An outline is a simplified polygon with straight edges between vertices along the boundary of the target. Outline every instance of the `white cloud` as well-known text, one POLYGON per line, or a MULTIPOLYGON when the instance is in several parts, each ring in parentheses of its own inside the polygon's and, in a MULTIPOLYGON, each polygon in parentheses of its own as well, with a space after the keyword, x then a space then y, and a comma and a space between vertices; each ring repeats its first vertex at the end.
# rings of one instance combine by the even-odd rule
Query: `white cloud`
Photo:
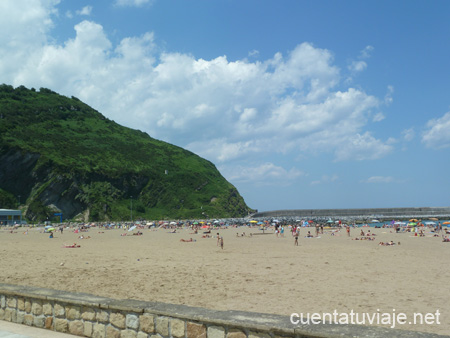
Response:
POLYGON ((368 131, 362 135, 357 134, 350 137, 344 142, 342 142, 339 148, 336 152, 336 160, 339 161, 353 159, 361 161, 362 160, 373 160, 381 158, 392 152, 393 148, 390 144, 383 143, 379 140, 375 139, 368 131))
MULTIPOLYGON (((25 5, 25 0, 0 1, 0 27, 6 30, 0 37, 0 75, 5 83, 39 88, 46 87, 69 96, 76 96, 118 123, 146 131, 152 136, 187 148, 215 162, 221 163, 255 155, 262 156, 280 154, 299 159, 303 154, 330 153, 337 161, 379 159, 393 150, 389 141, 378 140, 367 130, 373 118, 372 110, 378 109, 383 101, 358 89, 344 87, 340 75, 340 69, 335 65, 331 51, 318 48, 309 43, 302 43, 285 55, 278 53, 266 60, 250 62, 246 59, 231 61, 224 55, 209 60, 197 59, 187 54, 160 52, 154 41, 153 33, 123 39, 117 44, 113 44, 101 25, 91 21, 82 21, 75 26, 75 36, 61 44, 56 44, 49 34, 58 1, 34 1, 33 11, 25 5), (17 2, 11 17, 4 14, 5 3, 12 7, 17 2)), ((264 175, 274 177, 277 172, 292 177, 299 173, 274 166, 265 165, 260 170, 266 169, 264 175)), ((143 2, 121 1, 121 5, 142 5, 143 2)))
POLYGON ((395 181, 393 177, 389 176, 372 176, 365 180, 361 181, 363 183, 391 183, 395 181))
POLYGON ((323 177, 319 180, 312 181, 310 184, 311 185, 325 184, 334 182, 338 180, 339 176, 335 174, 330 176, 326 175, 322 176, 323 177))
POLYGON ((90 16, 93 8, 92 6, 86 6, 81 9, 82 10, 77 10, 76 13, 77 15, 90 16))
POLYGON ((151 4, 155 1, 153 0, 116 0, 115 3, 115 5, 120 6, 140 7, 147 4, 151 4))
POLYGON ((259 51, 257 50, 253 50, 249 52, 248 55, 250 57, 255 57, 259 55, 259 51))
POLYGON ((413 140, 415 135, 415 133, 414 128, 408 128, 410 129, 406 129, 401 132, 402 135, 404 140, 408 142, 413 140))
POLYGON ((428 147, 437 149, 450 147, 450 112, 448 112, 440 118, 429 120, 426 125, 426 129, 422 136, 422 142, 428 147))
POLYGON ((253 167, 246 167, 242 166, 232 167, 228 167, 224 166, 221 170, 227 178, 229 180, 235 182, 256 182, 260 185, 274 185, 286 183, 306 175, 305 173, 295 168, 287 170, 281 167, 269 162, 253 167))
POLYGON ((364 61, 352 61, 352 62, 348 67, 350 71, 355 72, 360 72, 366 69, 367 67, 367 63, 364 61))
POLYGON ((393 101, 393 99, 394 87, 390 85, 387 88, 387 92, 384 99, 385 104, 388 105, 392 103, 393 101))
POLYGON ((375 114, 373 118, 374 123, 375 122, 379 122, 385 119, 385 115, 381 112, 378 112, 380 113, 375 114))
POLYGON ((370 57, 374 49, 374 47, 370 45, 367 45, 360 53, 360 58, 362 59, 366 59, 370 57))

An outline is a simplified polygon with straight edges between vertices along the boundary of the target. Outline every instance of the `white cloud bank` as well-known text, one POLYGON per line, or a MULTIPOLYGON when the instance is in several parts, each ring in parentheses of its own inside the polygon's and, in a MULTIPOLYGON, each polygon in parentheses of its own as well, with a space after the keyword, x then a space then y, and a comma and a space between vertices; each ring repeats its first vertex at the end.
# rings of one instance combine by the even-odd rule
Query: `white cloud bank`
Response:
POLYGON ((427 147, 432 148, 440 149, 441 148, 450 148, 450 112, 448 112, 440 118, 431 120, 427 122, 426 129, 422 136, 422 141, 427 147))
MULTIPOLYGON (((197 59, 190 55, 170 52, 160 52, 154 41, 153 32, 123 39, 117 46, 113 44, 100 24, 90 21, 82 21, 75 26, 75 37, 57 45, 51 37, 52 17, 57 11, 58 0, 5 0, 0 3, 0 74, 3 82, 17 86, 46 87, 69 96, 74 95, 119 123, 148 132, 152 136, 185 147, 217 163, 223 163, 254 155, 282 154, 294 158, 307 154, 329 153, 337 161, 378 159, 393 151, 392 143, 378 139, 369 131, 371 122, 383 119, 377 109, 385 102, 358 89, 345 87, 331 52, 308 43, 299 44, 285 56, 278 52, 269 60, 250 62, 246 59, 231 61, 225 56, 219 56, 211 60, 197 59)), ((258 169, 242 169, 240 177, 298 177, 302 171, 284 169, 274 164, 262 163, 258 169)), ((143 0, 126 1, 119 0, 115 4, 139 6, 151 2, 143 0)), ((373 48, 369 46, 364 51, 365 58, 373 48)), ((360 63, 358 71, 366 67, 360 63)))

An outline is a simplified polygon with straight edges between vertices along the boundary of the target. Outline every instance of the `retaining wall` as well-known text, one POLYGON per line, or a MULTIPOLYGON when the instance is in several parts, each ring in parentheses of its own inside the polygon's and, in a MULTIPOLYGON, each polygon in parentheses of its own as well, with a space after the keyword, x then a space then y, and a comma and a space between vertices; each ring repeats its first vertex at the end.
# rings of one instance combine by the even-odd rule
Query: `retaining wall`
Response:
POLYGON ((351 325, 324 324, 314 325, 293 325, 288 316, 232 311, 218 311, 201 308, 155 302, 148 302, 133 300, 117 300, 86 294, 4 284, 0 284, 0 328, 2 320, 85 337, 144 338, 242 338, 323 337, 443 337, 438 335, 409 331, 351 325))

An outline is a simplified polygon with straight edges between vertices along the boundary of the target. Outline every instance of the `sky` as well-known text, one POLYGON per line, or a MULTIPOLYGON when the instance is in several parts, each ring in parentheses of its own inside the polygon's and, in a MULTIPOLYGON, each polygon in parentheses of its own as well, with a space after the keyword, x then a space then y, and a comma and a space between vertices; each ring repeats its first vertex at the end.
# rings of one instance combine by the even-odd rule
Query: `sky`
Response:
POLYGON ((262 211, 290 209, 417 207, 450 206, 450 2, 445 0, 423 1, 368 0, 364 1, 240 0, 1 0, 0 8, 0 83, 31 88, 49 88, 63 95, 77 97, 119 124, 146 132, 152 137, 185 148, 214 163, 224 177, 238 189, 249 207, 262 211))

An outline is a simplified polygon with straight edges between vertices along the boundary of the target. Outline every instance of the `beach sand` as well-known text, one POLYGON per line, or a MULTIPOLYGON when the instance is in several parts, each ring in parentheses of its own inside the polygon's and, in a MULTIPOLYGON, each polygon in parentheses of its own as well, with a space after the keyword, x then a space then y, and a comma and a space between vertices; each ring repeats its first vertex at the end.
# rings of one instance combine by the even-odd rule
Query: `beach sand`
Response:
POLYGON ((194 235, 187 229, 174 234, 164 229, 152 230, 144 228, 142 236, 121 236, 125 231, 94 228, 83 234, 91 239, 78 239, 78 234, 66 229, 62 235, 58 231, 53 239, 36 229, 30 229, 26 236, 21 228, 15 233, 0 231, 1 283, 27 285, 93 294, 108 297, 156 301, 225 310, 238 310, 286 315, 293 313, 348 313, 352 310, 357 313, 404 313, 411 319, 415 312, 424 314, 440 312, 440 324, 402 325, 396 328, 443 334, 450 333, 449 269, 450 243, 443 243, 441 238, 433 238, 430 233, 420 239, 409 233, 396 234, 390 229, 373 229, 377 236, 376 241, 358 241, 351 239, 360 234, 354 228, 350 239, 343 230, 338 236, 331 236, 328 231, 319 238, 305 238, 307 230, 302 229, 298 246, 294 246, 294 239, 288 232, 283 239, 271 234, 262 235, 260 230, 241 227, 217 230, 224 239, 224 250, 220 249, 215 238, 203 238, 201 233, 194 235), (402 243, 394 246, 378 246, 379 241, 391 241, 402 243), (236 237, 236 232, 259 233, 251 237, 236 237), (72 244, 76 242, 81 248, 63 248, 63 244, 72 244), (196 242, 190 243, 179 242, 192 237, 196 242))

